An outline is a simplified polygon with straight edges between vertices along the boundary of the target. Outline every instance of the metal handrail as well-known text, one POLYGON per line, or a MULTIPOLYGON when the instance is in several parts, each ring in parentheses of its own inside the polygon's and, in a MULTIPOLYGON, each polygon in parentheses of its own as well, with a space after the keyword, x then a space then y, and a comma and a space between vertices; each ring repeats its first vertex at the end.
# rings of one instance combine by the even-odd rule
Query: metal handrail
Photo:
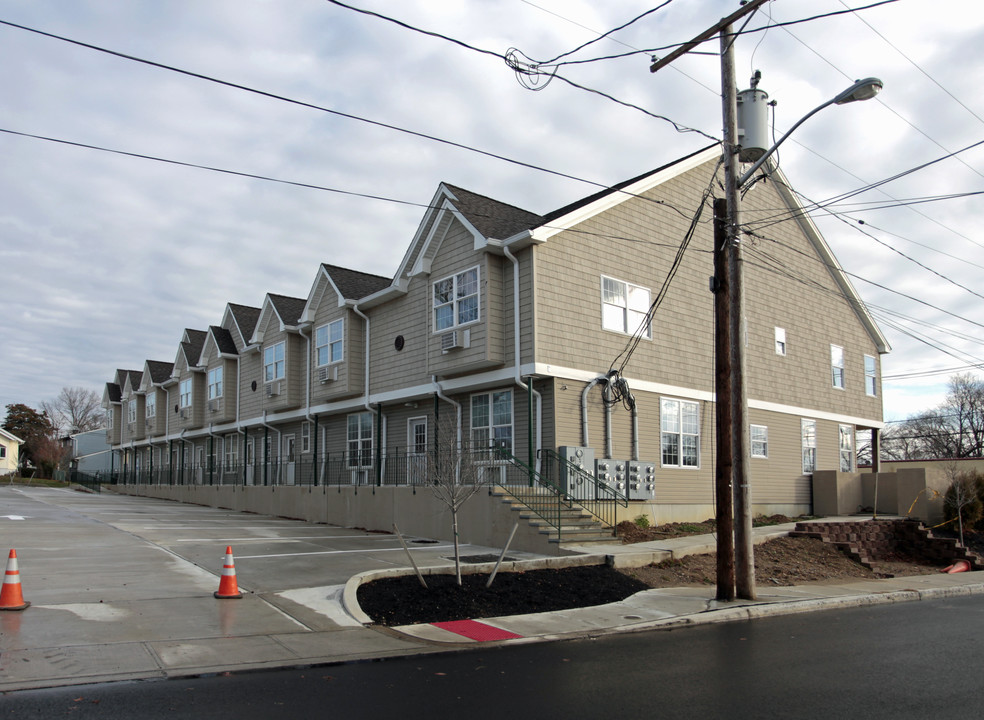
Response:
POLYGON ((586 497, 570 497, 571 501, 595 517, 608 527, 614 528, 617 523, 617 506, 628 507, 628 498, 607 484, 598 480, 596 476, 573 463, 551 449, 540 450, 546 476, 553 478, 552 470, 556 469, 556 485, 564 490, 560 472, 565 472, 569 478, 578 480, 589 489, 586 497))

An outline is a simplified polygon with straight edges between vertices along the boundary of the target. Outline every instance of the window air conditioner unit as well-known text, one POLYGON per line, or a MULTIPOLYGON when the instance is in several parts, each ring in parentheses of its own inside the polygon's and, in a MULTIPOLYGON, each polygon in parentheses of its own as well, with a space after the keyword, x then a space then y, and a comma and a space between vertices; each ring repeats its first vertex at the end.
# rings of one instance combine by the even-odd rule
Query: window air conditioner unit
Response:
POLYGON ((179 413, 179 417, 182 419, 186 419, 188 415, 186 409, 180 409, 179 413))
POLYGON ((463 348, 459 338, 458 331, 450 331, 452 332, 444 333, 441 337, 441 347, 442 353, 446 353, 452 350, 463 348))
POLYGON ((211 413, 217 412, 221 409, 221 405, 219 400, 210 400, 208 403, 208 409, 211 413))
POLYGON ((323 384, 337 380, 337 366, 333 366, 329 367, 322 367, 318 369, 318 381, 323 384))
POLYGON ((271 382, 266 384, 266 393, 267 397, 271 397, 279 395, 281 391, 280 386, 280 382, 271 382))

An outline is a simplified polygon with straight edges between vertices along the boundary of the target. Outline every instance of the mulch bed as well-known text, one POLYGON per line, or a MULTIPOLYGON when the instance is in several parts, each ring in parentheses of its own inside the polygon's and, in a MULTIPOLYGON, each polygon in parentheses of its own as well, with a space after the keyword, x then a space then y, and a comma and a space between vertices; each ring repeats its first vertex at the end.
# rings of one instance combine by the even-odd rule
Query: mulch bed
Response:
POLYGON ((359 586, 357 598, 361 609, 377 623, 389 626, 552 611, 606 604, 622 600, 637 592, 648 589, 648 585, 604 565, 595 565, 558 569, 544 569, 520 573, 500 572, 489 589, 485 587, 488 577, 486 573, 463 575, 461 588, 457 585, 454 575, 425 575, 429 589, 423 590, 415 574, 378 580, 359 586))

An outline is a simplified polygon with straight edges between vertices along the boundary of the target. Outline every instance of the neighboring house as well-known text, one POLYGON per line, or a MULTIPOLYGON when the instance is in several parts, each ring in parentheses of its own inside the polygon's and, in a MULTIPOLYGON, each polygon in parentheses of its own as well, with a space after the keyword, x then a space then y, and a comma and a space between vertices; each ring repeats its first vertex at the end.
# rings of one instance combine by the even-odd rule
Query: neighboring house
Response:
POLYGON ((108 475, 112 470, 112 449, 106 440, 106 429, 98 429, 69 436, 70 444, 69 448, 71 469, 80 472, 90 475, 108 475))
POLYGON ((4 476, 16 473, 19 463, 19 450, 24 441, 6 430, 0 427, 0 476, 4 476))
MULTIPOLYGON (((129 482, 166 484, 317 485, 403 484, 421 482, 421 458, 434 447, 438 426, 448 423, 471 448, 484 450, 484 476, 501 484, 552 472, 567 457, 632 502, 622 515, 651 514, 658 522, 714 516, 714 347, 711 210, 707 202, 687 251, 677 256, 705 193, 719 189, 719 147, 713 147, 542 216, 445 183, 438 187, 393 277, 382 277, 326 264, 319 266, 306 299, 267 294, 259 308, 229 304, 218 327, 183 333, 171 372, 148 383, 144 372, 118 370, 103 399, 111 425, 107 433, 129 482), (144 422, 153 396, 153 432, 144 422)), ((816 470, 855 472, 855 432, 882 427, 880 358, 890 347, 812 222, 777 170, 769 181, 755 184, 743 199, 742 223, 756 231, 745 250, 747 377, 753 510, 796 515, 811 510, 811 474, 816 470)), ((575 496, 582 492, 579 470, 554 475, 575 496)))

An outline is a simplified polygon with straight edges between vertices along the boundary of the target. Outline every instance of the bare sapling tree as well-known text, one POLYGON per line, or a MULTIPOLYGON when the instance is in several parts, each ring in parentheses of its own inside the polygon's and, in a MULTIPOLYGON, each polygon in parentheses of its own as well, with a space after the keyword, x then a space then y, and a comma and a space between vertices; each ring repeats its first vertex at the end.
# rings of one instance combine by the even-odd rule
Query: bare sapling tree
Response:
POLYGON ((948 520, 956 519, 958 524, 960 544, 965 547, 964 534, 965 524, 969 526, 974 524, 981 516, 982 508, 975 481, 971 475, 958 472, 955 465, 951 464, 946 471, 951 481, 949 486, 944 496, 944 512, 948 520))
MULTIPOLYGON (((456 422, 451 418, 442 417, 437 424, 437 434, 436 447, 428 456, 428 481, 435 498, 447 507, 450 512, 453 538, 456 579, 458 586, 462 584, 461 570, 458 515, 460 510, 466 501, 487 487, 487 482, 483 477, 481 459, 458 435, 456 422)), ((478 449, 479 454, 484 449, 478 449)))

